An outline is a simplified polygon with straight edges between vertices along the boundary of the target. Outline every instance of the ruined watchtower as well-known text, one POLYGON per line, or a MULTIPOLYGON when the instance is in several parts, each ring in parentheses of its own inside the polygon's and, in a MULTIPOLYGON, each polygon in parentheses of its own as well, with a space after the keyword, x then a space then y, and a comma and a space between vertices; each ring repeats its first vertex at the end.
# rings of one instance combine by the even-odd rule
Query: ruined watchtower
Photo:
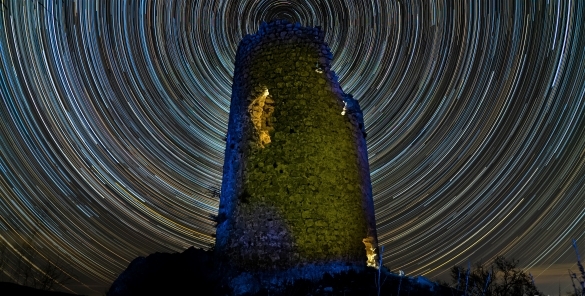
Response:
POLYGON ((229 258, 232 263, 247 270, 281 270, 306 266, 365 266, 367 258, 365 247, 372 249, 377 245, 374 211, 362 113, 356 100, 343 92, 330 65, 333 56, 324 40, 324 32, 317 28, 310 28, 278 20, 268 24, 263 23, 255 35, 247 35, 240 43, 236 57, 217 231, 216 250, 229 258))

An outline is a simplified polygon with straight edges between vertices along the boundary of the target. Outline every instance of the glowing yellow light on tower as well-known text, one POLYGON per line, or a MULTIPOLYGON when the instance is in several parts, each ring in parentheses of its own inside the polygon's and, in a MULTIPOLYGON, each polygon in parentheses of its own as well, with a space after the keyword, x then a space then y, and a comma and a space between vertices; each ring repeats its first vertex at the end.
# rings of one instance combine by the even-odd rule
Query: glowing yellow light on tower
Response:
POLYGON ((259 138, 258 144, 263 148, 267 144, 271 143, 271 139, 269 133, 272 129, 269 122, 269 118, 274 110, 273 105, 274 102, 270 96, 268 89, 264 86, 264 90, 257 96, 253 99, 248 107, 248 111, 252 122, 259 138))

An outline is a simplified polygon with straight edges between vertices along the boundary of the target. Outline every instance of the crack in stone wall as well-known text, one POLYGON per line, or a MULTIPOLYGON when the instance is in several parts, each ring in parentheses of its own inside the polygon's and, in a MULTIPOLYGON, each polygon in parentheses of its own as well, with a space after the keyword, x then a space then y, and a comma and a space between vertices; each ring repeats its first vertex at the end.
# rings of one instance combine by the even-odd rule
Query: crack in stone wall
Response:
POLYGON ((254 89, 260 92, 251 94, 248 98, 248 101, 251 101, 248 107, 249 116, 255 129, 255 140, 261 148, 264 148, 266 144, 271 143, 270 134, 274 129, 272 126, 273 122, 272 114, 274 110, 274 102, 271 97, 267 88, 265 87, 258 87, 254 89))

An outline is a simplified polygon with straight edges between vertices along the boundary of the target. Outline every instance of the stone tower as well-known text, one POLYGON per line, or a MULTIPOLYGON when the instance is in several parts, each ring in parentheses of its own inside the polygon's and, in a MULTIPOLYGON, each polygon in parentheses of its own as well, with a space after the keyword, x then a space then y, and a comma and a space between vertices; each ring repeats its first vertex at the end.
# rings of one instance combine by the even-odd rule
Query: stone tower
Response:
POLYGON ((356 100, 342 91, 335 74, 330 68, 332 56, 319 27, 310 28, 278 20, 268 24, 263 23, 255 35, 247 35, 241 42, 237 51, 225 156, 216 242, 216 251, 227 257, 235 266, 248 270, 285 270, 293 268, 320 267, 331 270, 338 266, 366 266, 366 261, 373 265, 377 240, 368 161, 362 113, 356 100))

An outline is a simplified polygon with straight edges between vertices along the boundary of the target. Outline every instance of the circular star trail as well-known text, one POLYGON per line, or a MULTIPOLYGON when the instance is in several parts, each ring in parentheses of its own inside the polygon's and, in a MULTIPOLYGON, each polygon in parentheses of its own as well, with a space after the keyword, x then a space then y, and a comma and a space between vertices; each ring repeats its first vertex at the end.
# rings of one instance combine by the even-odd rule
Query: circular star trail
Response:
POLYGON ((385 249, 385 264, 393 270, 403 270, 410 275, 442 276, 451 265, 491 259, 500 254, 515 258, 535 275, 537 286, 556 275, 553 271, 559 266, 564 288, 570 285, 565 268, 575 268, 571 239, 575 238, 585 252, 585 66, 584 3, 567 1, 467 1, 298 0, 118 1, 6 1, 0 7, 0 240, 12 254, 29 241, 40 257, 62 258, 76 279, 69 291, 99 295, 134 258, 156 252, 176 252, 191 246, 207 248, 213 244, 214 224, 211 217, 217 213, 235 53, 240 39, 256 31, 261 22, 279 18, 309 26, 321 26, 334 55, 333 67, 345 92, 355 95, 364 111, 379 238, 385 249))

